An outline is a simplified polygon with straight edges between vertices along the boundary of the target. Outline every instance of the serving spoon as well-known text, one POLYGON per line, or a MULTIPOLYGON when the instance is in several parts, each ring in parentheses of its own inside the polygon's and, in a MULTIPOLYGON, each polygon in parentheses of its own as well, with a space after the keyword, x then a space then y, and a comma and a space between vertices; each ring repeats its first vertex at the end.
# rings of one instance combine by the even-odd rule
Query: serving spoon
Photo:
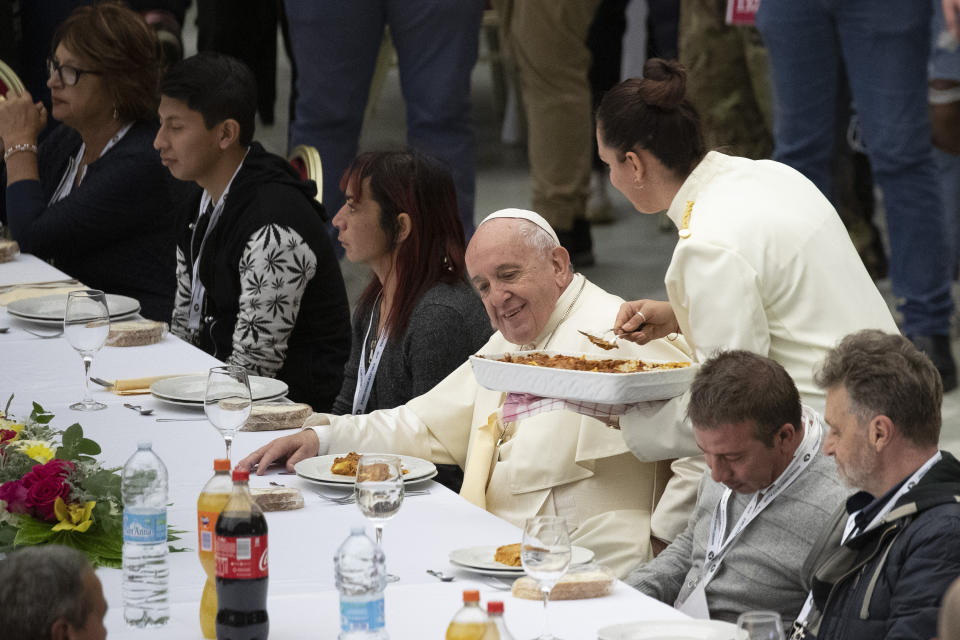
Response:
MULTIPOLYGON (((601 349, 611 350, 619 347, 615 341, 607 341, 582 330, 577 331, 586 337, 587 337, 590 342, 601 349)), ((604 334, 613 332, 613 329, 604 332, 604 334)))

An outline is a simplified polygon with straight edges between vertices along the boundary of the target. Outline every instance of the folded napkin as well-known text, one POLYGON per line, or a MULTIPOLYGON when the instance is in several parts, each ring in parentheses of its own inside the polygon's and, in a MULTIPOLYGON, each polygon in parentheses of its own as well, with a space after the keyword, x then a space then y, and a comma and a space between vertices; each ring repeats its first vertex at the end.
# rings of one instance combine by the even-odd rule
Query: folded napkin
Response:
POLYGON ((41 297, 60 294, 66 296, 66 294, 72 291, 85 289, 84 285, 74 284, 61 287, 32 287, 26 286, 18 287, 4 293, 0 293, 0 306, 7 306, 12 302, 24 299, 41 297))
POLYGON ((150 385, 160 380, 177 377, 190 374, 169 374, 165 375, 128 379, 119 379, 115 380, 111 391, 117 395, 124 396, 129 395, 150 394, 150 385))

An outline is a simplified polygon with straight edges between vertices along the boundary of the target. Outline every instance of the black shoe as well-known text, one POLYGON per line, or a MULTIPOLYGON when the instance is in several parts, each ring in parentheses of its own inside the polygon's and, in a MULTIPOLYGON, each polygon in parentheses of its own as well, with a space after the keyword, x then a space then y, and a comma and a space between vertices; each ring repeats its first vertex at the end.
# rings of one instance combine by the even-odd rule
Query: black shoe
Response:
POLYGON ((591 223, 585 219, 576 219, 571 230, 567 231, 557 231, 557 235, 561 245, 568 250, 571 261, 576 269, 584 268, 593 266, 596 262, 595 256, 592 249, 591 223))
POLYGON ((958 384, 956 366, 951 349, 950 337, 946 335, 931 335, 927 336, 907 336, 916 348, 928 356, 940 374, 944 392, 949 392, 956 388, 958 384))

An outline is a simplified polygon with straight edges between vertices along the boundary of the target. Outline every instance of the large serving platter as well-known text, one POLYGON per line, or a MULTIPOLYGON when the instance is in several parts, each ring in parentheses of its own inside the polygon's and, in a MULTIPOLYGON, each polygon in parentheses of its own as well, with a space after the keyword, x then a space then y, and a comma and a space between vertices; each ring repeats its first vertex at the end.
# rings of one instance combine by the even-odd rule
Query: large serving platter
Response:
MULTIPOLYGON (((499 361, 507 354, 500 353, 481 356, 471 356, 470 360, 476 380, 484 387, 495 391, 532 394, 537 396, 607 404, 629 403, 668 399, 683 394, 689 387, 697 368, 694 363, 687 367, 630 373, 610 373, 553 368, 499 361)), ((524 356, 537 353, 578 357, 584 354, 544 350, 523 352, 524 356)), ((588 358, 595 360, 623 359, 614 355, 587 354, 588 358)), ((646 360, 652 364, 659 361, 646 360)))
MULTIPOLYGON (((308 480, 328 485, 343 486, 354 486, 356 477, 336 474, 329 471, 336 457, 344 457, 348 453, 340 453, 313 457, 298 462, 294 468, 297 475, 308 480)), ((419 482, 437 476, 436 466, 432 462, 413 456, 399 455, 402 468, 409 472, 403 475, 405 483, 419 482)))
MULTIPOLYGON (((16 300, 9 303, 6 310, 10 315, 27 321, 45 324, 63 324, 67 301, 67 294, 53 295, 16 300)), ((140 311, 140 304, 135 298, 113 294, 106 294, 106 301, 109 314, 111 320, 116 320, 130 316, 140 311)))
MULTIPOLYGON (((163 379, 155 382, 150 387, 151 394, 158 399, 171 403, 192 406, 203 407, 207 378, 207 374, 194 374, 163 379)), ((257 401, 275 400, 283 397, 288 391, 287 383, 276 379, 258 376, 249 376, 252 400, 257 401)))

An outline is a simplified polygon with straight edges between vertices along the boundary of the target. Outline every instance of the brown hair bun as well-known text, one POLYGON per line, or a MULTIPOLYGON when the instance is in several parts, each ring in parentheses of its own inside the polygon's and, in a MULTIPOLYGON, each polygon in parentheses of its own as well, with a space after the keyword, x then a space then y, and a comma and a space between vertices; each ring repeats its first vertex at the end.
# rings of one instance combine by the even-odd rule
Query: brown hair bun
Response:
POLYGON ((653 58, 645 63, 643 71, 644 77, 640 84, 640 98, 650 106, 666 110, 676 109, 684 100, 686 84, 686 74, 681 65, 676 61, 653 58))

